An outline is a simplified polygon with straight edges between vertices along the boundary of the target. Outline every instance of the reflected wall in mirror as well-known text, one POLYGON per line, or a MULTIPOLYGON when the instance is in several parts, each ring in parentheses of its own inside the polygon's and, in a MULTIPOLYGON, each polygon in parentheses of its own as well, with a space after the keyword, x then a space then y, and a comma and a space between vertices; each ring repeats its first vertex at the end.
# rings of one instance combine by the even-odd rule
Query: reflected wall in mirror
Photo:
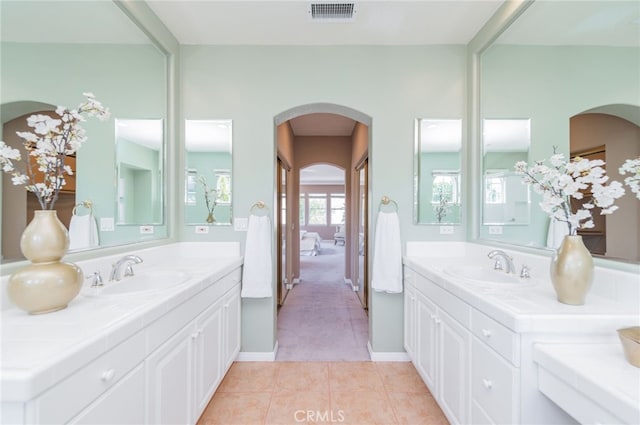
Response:
POLYGON ((185 129, 186 162, 185 179, 185 225, 231 225, 232 219, 232 120, 213 119, 215 120, 185 120, 185 129))
POLYGON ((163 121, 158 119, 116 119, 116 166, 117 180, 116 197, 117 225, 153 225, 162 224, 163 202, 163 121))
MULTIPOLYGON (((70 205, 91 201, 94 215, 98 223, 104 219, 113 223, 117 220, 115 202, 116 197, 115 144, 115 117, 155 117, 166 119, 167 103, 167 58, 113 1, 91 2, 50 1, 42 2, 2 0, 0 19, 1 105, 2 124, 22 115, 45 110, 54 111, 57 105, 75 107, 81 102, 83 92, 92 92, 111 112, 112 118, 105 123, 90 119, 83 124, 88 140, 76 154, 76 187, 70 205)), ((167 226, 156 226, 153 235, 141 235, 137 226, 114 226, 112 231, 99 231, 99 248, 167 237, 167 226)), ((4 212, 5 207, 15 204, 14 192, 2 189, 2 228, 10 227, 20 234, 32 216, 17 220, 4 212)), ((2 249, 2 263, 23 260, 22 255, 7 254, 2 249)))
MULTIPOLYGON (((534 1, 480 56, 480 119, 507 119, 527 117, 530 121, 531 141, 528 162, 550 158, 555 149, 569 158, 576 138, 586 138, 584 131, 580 136, 574 133, 571 117, 586 113, 600 113, 619 118, 636 126, 640 123, 638 94, 640 90, 640 29, 637 24, 640 14, 636 1, 580 1, 562 2, 534 1)), ((501 226, 498 233, 495 227, 480 225, 479 239, 495 240, 522 246, 546 248, 550 220, 539 206, 540 196, 532 191, 529 225, 501 226)), ((626 229, 629 234, 637 234, 640 223, 637 212, 627 210, 629 201, 623 199, 616 203, 621 208, 606 219, 610 222, 630 215, 626 229)), ((621 243, 626 237, 611 238, 607 237, 606 258, 637 261, 624 255, 621 243)), ((623 181, 617 169, 623 163, 607 148, 607 172, 613 180, 623 181)), ((613 143, 622 129, 614 124, 600 138, 599 144, 613 143)), ((482 164, 483 171, 490 168, 489 164, 482 164)), ((636 145, 640 144, 635 132, 636 145)))
POLYGON ((513 164, 519 161, 528 161, 528 154, 530 146, 530 121, 526 119, 483 119, 482 124, 483 162, 483 195, 482 224, 487 225, 528 225, 530 210, 530 193, 529 186, 522 183, 522 177, 514 173, 513 164))
POLYGON ((419 224, 460 224, 461 218, 461 191, 460 183, 462 128, 462 121, 458 119, 417 119, 415 127, 414 180, 414 223, 419 224))

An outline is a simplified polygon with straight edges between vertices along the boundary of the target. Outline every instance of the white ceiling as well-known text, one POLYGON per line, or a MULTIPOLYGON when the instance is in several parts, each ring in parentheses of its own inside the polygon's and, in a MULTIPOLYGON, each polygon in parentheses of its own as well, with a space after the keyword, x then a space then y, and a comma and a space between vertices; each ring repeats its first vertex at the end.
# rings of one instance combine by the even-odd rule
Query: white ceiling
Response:
POLYGON ((308 8, 310 2, 303 0, 273 1, 255 1, 239 0, 231 1, 147 0, 148 4, 182 44, 271 45, 414 45, 437 44, 467 44, 501 4, 503 0, 461 0, 383 1, 377 0, 355 1, 355 18, 348 22, 336 23, 314 22, 309 19, 308 8))

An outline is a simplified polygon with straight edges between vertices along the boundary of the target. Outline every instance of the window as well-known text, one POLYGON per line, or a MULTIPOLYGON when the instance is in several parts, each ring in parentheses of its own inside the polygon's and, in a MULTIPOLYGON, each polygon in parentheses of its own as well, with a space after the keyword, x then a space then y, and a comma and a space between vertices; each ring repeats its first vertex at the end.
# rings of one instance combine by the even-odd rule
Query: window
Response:
POLYGON ((214 174, 216 177, 216 187, 217 193, 216 202, 219 204, 231 204, 231 174, 229 170, 214 170, 214 174))
POLYGON ((506 204, 506 182, 505 178, 502 174, 498 173, 492 173, 488 172, 485 176, 485 204, 506 204))
POLYGON ((449 172, 445 171, 439 172, 434 171, 432 174, 433 175, 432 190, 432 195, 431 204, 439 204, 443 203, 448 204, 459 204, 459 173, 455 172, 449 172))
POLYGON ((304 194, 300 194, 299 203, 299 225, 301 226, 305 226, 306 224, 306 198, 304 194))
POLYGON ((308 194, 309 214, 308 225, 327 225, 327 199, 326 194, 308 194))
POLYGON ((338 225, 345 224, 345 194, 331 194, 330 200, 331 216, 330 221, 332 225, 338 225))
POLYGON ((281 223, 282 225, 286 225, 287 217, 287 215, 286 194, 282 192, 281 197, 281 223))
POLYGON ((185 187, 185 205, 196 205, 197 203, 196 197, 197 181, 197 170, 186 170, 185 187))

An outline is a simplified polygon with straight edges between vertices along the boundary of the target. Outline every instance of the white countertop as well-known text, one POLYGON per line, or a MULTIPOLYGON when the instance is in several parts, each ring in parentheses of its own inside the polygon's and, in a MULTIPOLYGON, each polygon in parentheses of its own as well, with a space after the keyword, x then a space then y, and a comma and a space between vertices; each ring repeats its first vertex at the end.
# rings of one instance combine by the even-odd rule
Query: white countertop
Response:
POLYGON ((466 257, 452 258, 437 258, 417 256, 405 256, 404 263, 477 309, 498 321, 515 332, 549 332, 553 333, 564 332, 610 332, 618 328, 640 324, 640 306, 623 305, 613 300, 592 293, 588 294, 585 304, 581 306, 568 305, 558 302, 549 278, 533 277, 522 285, 514 284, 500 284, 496 285, 474 282, 448 275, 444 270, 450 266, 470 263, 466 257))
MULTIPOLYGON (((16 308, 4 310, 1 317, 0 401, 27 400, 74 371, 81 365, 109 350, 177 306, 241 265, 243 257, 237 256, 213 258, 200 255, 196 258, 182 257, 173 252, 174 257, 158 267, 174 270, 184 270, 190 275, 184 283, 167 289, 114 295, 93 295, 86 287, 65 309, 48 314, 30 315, 16 308)), ((146 269, 157 270, 157 263, 136 265, 136 274, 143 274, 146 269)), ((93 269, 85 269, 85 274, 93 269)))
POLYGON ((624 354, 621 344, 534 344, 534 359, 536 363, 574 388, 582 394, 624 421, 630 424, 640 424, 640 369, 623 360, 624 354))

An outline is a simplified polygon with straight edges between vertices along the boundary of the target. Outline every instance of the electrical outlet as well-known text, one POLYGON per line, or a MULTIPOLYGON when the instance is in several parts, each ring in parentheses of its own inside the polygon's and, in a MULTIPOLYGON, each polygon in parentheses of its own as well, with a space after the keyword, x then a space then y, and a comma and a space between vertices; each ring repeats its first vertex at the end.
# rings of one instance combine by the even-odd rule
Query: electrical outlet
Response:
POLYGON ((139 233, 142 234, 153 234, 154 232, 154 226, 146 225, 144 225, 139 227, 139 233))
POLYGON ((248 227, 248 218, 234 218, 234 230, 237 231, 247 231, 248 227))
POLYGON ((115 230, 114 225, 114 218, 112 217, 104 217, 100 218, 100 231, 106 232, 108 231, 110 232, 115 230))
POLYGON ((209 226, 195 226, 195 233, 198 234, 208 234, 209 232, 209 226))
POLYGON ((503 234, 503 230, 502 226, 489 226, 489 234, 494 235, 499 235, 503 234))
POLYGON ((453 226, 439 226, 439 233, 442 234, 449 234, 449 235, 454 233, 454 229, 453 226))

